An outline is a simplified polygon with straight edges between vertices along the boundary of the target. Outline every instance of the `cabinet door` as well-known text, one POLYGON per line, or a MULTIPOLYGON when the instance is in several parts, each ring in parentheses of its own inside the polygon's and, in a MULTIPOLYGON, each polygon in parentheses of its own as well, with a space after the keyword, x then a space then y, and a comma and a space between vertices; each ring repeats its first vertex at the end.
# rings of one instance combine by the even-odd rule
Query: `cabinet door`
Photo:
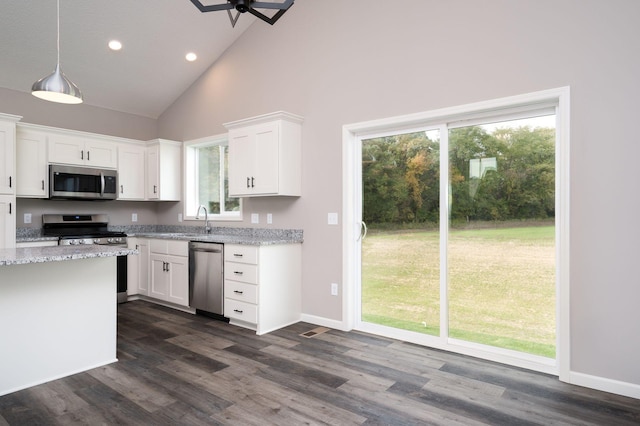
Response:
POLYGON ((150 272, 150 262, 149 245, 147 240, 138 240, 138 249, 140 253, 137 257, 138 257, 138 290, 139 294, 145 295, 149 295, 149 284, 150 280, 149 276, 150 272))
POLYGON ((118 149, 118 172, 119 188, 118 199, 123 200, 143 200, 145 197, 145 177, 143 172, 145 164, 145 151, 144 147, 133 145, 121 145, 118 149))
POLYGON ((48 195, 48 176, 46 151, 47 137, 45 133, 23 130, 19 128, 17 132, 16 169, 17 180, 16 185, 16 196, 21 197, 46 198, 48 195))
POLYGON ((251 185, 251 178, 255 160, 254 140, 253 136, 245 130, 234 130, 229 133, 229 164, 228 168, 229 178, 229 191, 231 196, 240 196, 252 194, 251 185))
POLYGON ((148 244, 146 240, 134 238, 128 238, 128 247, 139 251, 139 255, 132 255, 128 256, 127 271, 127 294, 130 296, 139 294, 148 295, 149 258, 148 244))
POLYGON ((169 285, 169 274, 167 271, 167 266, 168 264, 166 256, 161 256, 150 254, 150 283, 149 296, 152 297, 163 300, 167 300, 167 297, 169 285))
POLYGON ((184 306, 189 306, 189 293, 188 270, 188 258, 182 257, 171 256, 168 266, 169 280, 169 285, 167 301, 184 306))
POLYGON ((146 167, 147 165, 146 182, 147 187, 146 190, 146 199, 159 199, 159 146, 152 146, 147 149, 146 160, 147 158, 146 167))
POLYGON ((85 158, 84 145, 84 140, 76 136, 55 134, 50 134, 48 137, 48 151, 49 162, 54 163, 77 165, 84 165, 85 158))
POLYGON ((0 249, 5 248, 15 248, 16 228, 16 220, 15 197, 10 195, 0 195, 0 249))
MULTIPOLYGON (((127 295, 130 296, 139 294, 139 275, 140 262, 139 255, 128 255, 127 258, 127 295)), ((128 238, 128 249, 139 249, 138 239, 134 238, 128 238)))
POLYGON ((0 194, 15 194, 15 174, 15 123, 0 122, 0 194))
POLYGON ((256 129, 254 137, 255 160, 253 175, 255 179, 253 182, 252 192, 255 194, 277 194, 279 186, 278 178, 280 166, 278 162, 279 154, 279 127, 277 123, 272 123, 263 125, 256 129))
POLYGON ((93 167, 117 168, 117 148, 115 144, 106 141, 92 140, 88 139, 86 142, 84 148, 85 152, 84 157, 86 161, 86 165, 93 167))

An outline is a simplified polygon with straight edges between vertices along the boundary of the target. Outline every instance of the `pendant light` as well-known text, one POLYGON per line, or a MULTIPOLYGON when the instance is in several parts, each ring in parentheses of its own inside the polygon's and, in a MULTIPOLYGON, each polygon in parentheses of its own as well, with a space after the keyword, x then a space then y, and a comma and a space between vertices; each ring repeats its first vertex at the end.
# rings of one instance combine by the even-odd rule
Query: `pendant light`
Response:
POLYGON ((57 0, 57 62, 56 67, 53 73, 35 82, 32 87, 32 94, 37 97, 49 101, 68 104, 78 104, 83 102, 82 94, 79 88, 64 75, 60 68, 60 26, 59 11, 60 0, 57 0))

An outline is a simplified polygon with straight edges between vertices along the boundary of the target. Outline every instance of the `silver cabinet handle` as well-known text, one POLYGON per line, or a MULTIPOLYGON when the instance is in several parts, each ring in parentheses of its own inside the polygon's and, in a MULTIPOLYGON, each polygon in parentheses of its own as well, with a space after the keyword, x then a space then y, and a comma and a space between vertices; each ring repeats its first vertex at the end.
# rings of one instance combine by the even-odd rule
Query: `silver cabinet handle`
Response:
POLYGON ((90 161, 90 151, 87 151, 87 161, 90 161))
POLYGON ((45 182, 46 181, 42 180, 42 190, 46 189, 45 188, 45 182))
POLYGON ((84 160, 84 150, 81 150, 81 159, 84 160))
POLYGON ((124 191, 123 190, 123 185, 120 185, 121 189, 120 187, 121 191, 121 193, 122 195, 124 191))

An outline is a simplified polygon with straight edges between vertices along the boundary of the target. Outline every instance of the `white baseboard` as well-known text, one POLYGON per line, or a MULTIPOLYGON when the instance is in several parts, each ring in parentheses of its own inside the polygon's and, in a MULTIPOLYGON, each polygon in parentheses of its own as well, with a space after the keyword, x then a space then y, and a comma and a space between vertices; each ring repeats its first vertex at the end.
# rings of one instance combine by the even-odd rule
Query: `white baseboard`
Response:
POLYGON ((576 372, 570 372, 569 377, 569 383, 576 385, 616 394, 633 398, 640 399, 640 385, 627 382, 624 382, 576 372))
POLYGON ((350 331, 342 321, 332 320, 327 318, 310 315, 306 314, 302 314, 300 321, 307 322, 312 324, 343 331, 350 331))

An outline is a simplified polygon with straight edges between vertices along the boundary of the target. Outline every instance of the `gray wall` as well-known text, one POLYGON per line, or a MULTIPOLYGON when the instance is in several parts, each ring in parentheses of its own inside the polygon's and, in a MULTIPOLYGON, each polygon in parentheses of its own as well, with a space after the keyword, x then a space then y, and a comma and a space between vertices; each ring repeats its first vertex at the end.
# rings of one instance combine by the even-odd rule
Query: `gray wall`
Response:
MULTIPOLYGON (((640 385, 640 368, 636 367, 640 344, 640 279, 637 275, 639 230, 636 217, 640 206, 636 167, 640 146, 636 133, 640 94, 640 28, 637 24, 640 8, 638 0, 446 0, 409 0, 402 2, 359 0, 299 0, 274 27, 256 22, 159 120, 159 135, 167 139, 187 140, 224 132, 222 123, 283 109, 304 116, 303 139, 303 196, 297 200, 247 200, 245 212, 275 213, 276 225, 304 228, 303 307, 304 313, 341 321, 341 299, 329 295, 329 282, 340 282, 342 274, 341 229, 326 224, 327 212, 341 212, 341 129, 344 124, 434 109, 564 86, 571 86, 571 370, 640 385)), ((158 212, 159 221, 174 222, 180 206, 170 206, 158 212)))

